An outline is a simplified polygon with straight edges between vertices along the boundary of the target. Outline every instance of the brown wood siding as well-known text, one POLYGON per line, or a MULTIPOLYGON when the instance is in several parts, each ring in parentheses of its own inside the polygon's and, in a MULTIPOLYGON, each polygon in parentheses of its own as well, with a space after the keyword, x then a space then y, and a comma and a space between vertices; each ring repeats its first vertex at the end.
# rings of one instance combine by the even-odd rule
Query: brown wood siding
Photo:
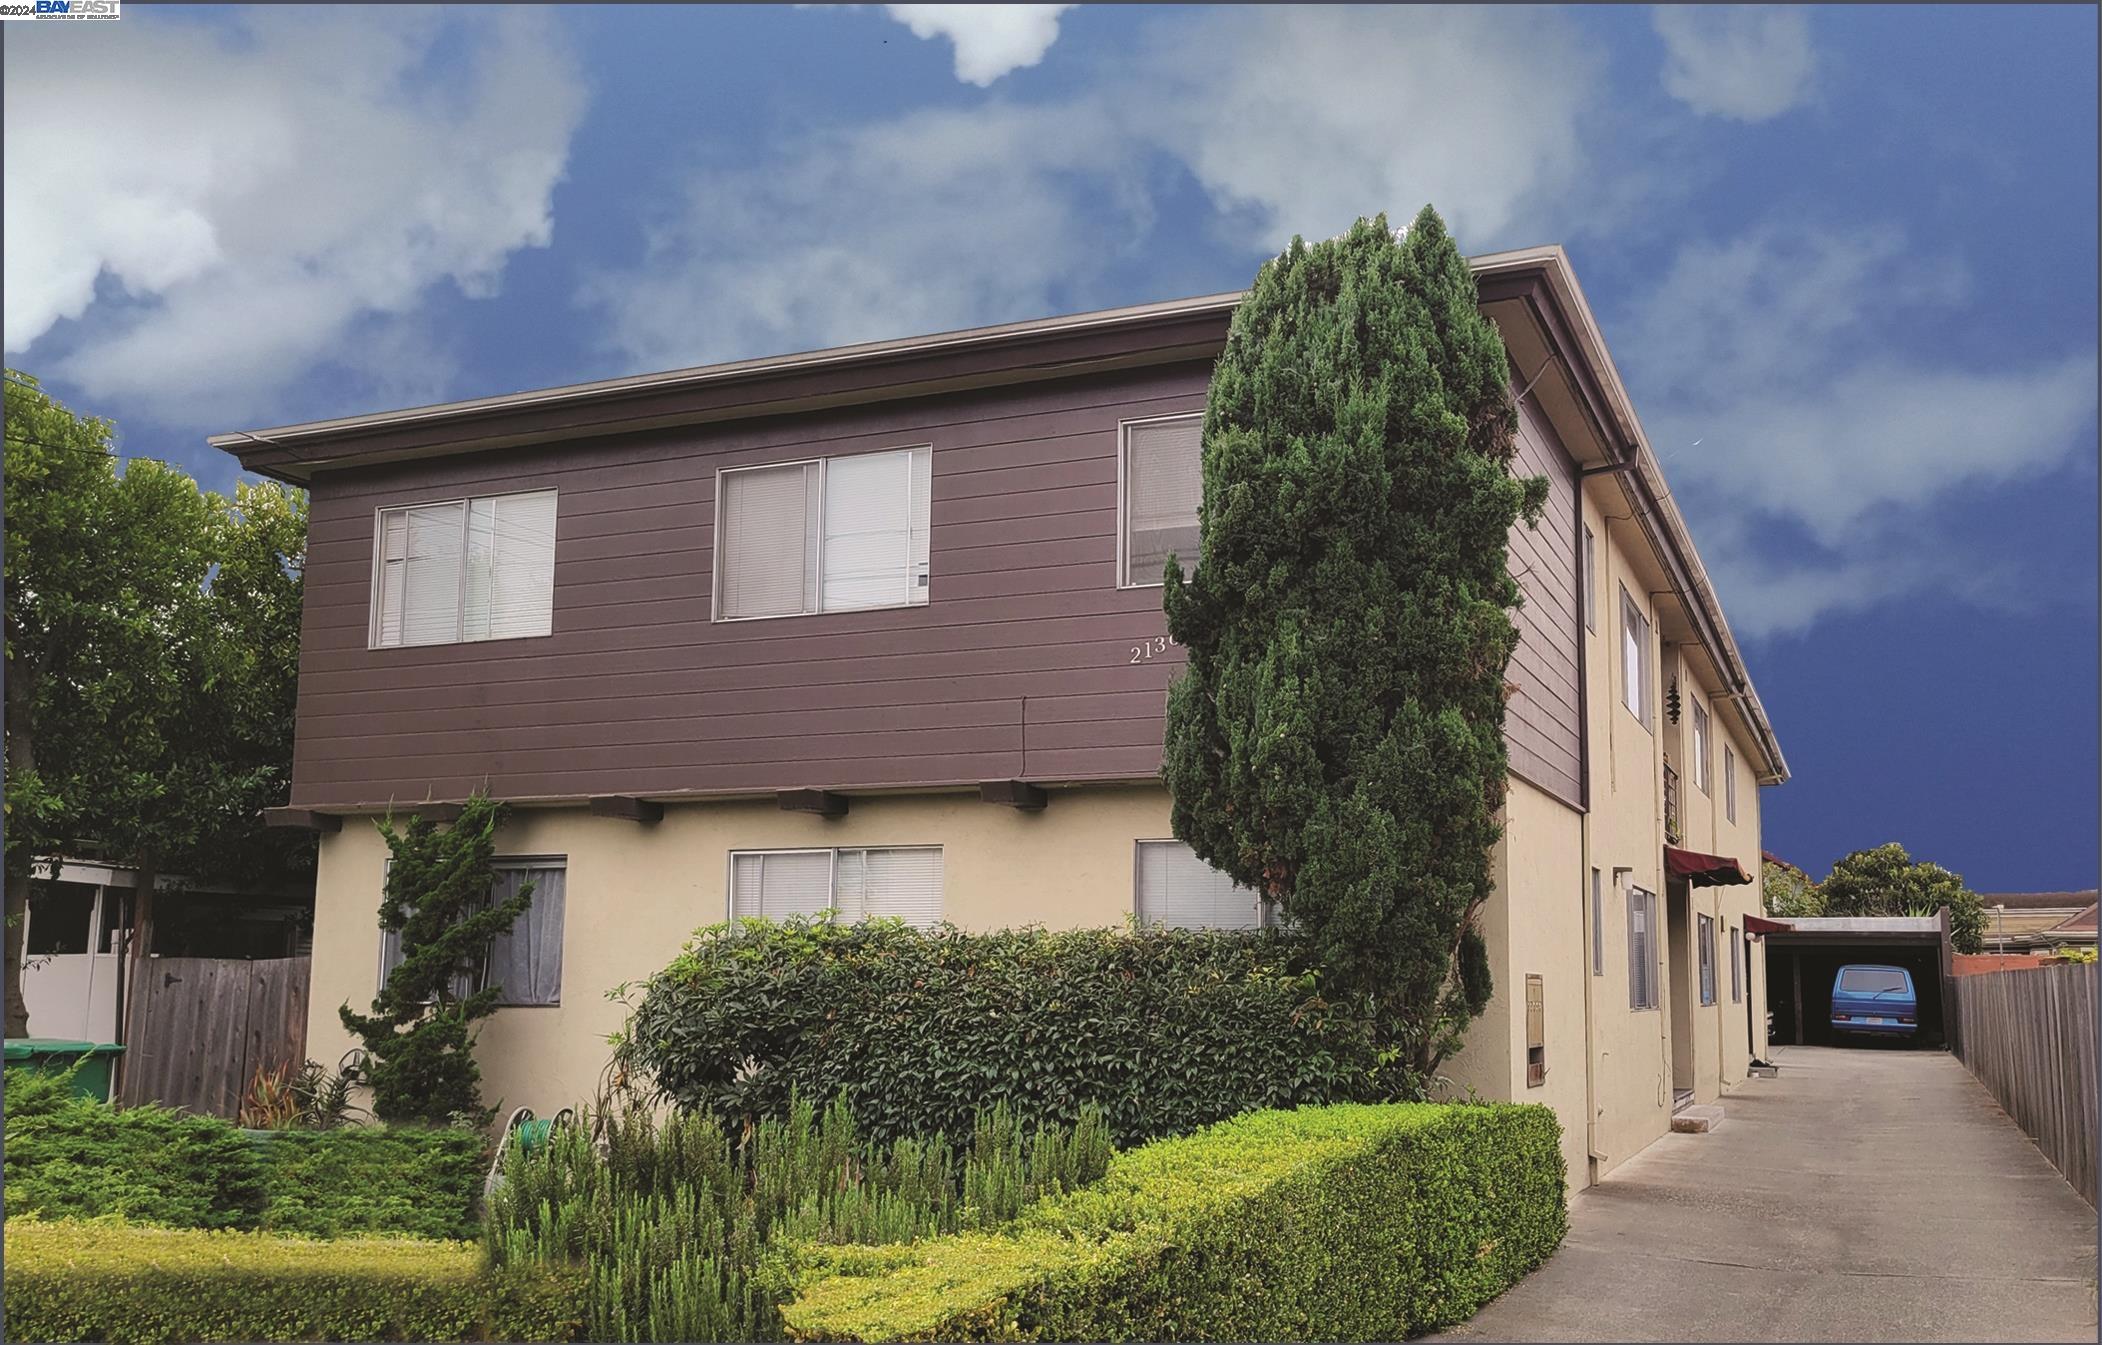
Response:
POLYGON ((1146 778, 1157 773, 1166 685, 1182 662, 1177 651, 1132 663, 1132 650, 1166 632, 1158 591, 1115 588, 1118 421, 1203 408, 1208 361, 863 407, 327 473, 314 486, 293 799, 302 807, 352 807, 462 796, 479 785, 508 798, 941 785, 1010 778, 1057 781, 1146 778), (925 444, 934 446, 930 600, 926 606, 729 623, 710 621, 716 472, 723 467, 925 444), (376 650, 367 648, 374 510, 381 506, 549 486, 559 491, 553 635, 544 638, 376 650))
MULTIPOLYGON (((511 799, 944 786, 1014 778, 1049 782, 1142 779, 1158 774, 1166 686, 1183 661, 1177 649, 1133 662, 1133 651, 1166 632, 1158 590, 1116 588, 1117 422, 1203 408, 1209 360, 834 410, 326 472, 313 485, 293 806, 344 809, 463 797, 478 786, 511 799), (716 471, 725 467, 920 445, 934 447, 930 602, 916 607, 715 624, 710 620, 716 471), (375 509, 380 507, 552 486, 558 493, 553 635, 543 638, 375 650, 367 647, 375 509)), ((1539 538, 1514 537, 1514 563, 1559 575, 1528 577, 1510 735, 1514 770, 1573 803, 1581 801, 1574 629, 1574 494, 1566 458, 1541 426, 1528 430, 1526 470, 1554 473, 1557 492, 1539 538)))
POLYGON ((1546 475, 1550 484, 1548 502, 1536 528, 1516 527, 1511 538, 1511 567, 1523 591, 1525 600, 1514 616, 1520 639, 1506 678, 1517 687, 1506 708, 1506 736, 1512 772, 1577 809, 1586 806, 1581 673, 1581 623, 1577 491, 1574 465, 1540 411, 1529 402, 1521 405, 1516 470, 1523 475, 1546 475))

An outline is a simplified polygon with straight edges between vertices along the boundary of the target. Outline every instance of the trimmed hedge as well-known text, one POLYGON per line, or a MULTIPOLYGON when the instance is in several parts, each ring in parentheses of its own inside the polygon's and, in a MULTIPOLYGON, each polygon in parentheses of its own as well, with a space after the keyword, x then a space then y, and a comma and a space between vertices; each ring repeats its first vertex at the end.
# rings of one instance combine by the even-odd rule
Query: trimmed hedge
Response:
POLYGON ((258 1225, 263 1229, 327 1238, 356 1233, 397 1233, 472 1241, 480 1230, 478 1203, 488 1164, 488 1141, 479 1133, 460 1129, 401 1128, 278 1132, 258 1141, 265 1164, 268 1200, 258 1225))
POLYGON ((273 1132, 254 1138, 221 1119, 150 1106, 122 1108, 70 1095, 62 1076, 6 1072, 5 1207, 9 1219, 28 1213, 52 1219, 112 1216, 166 1227, 264 1229, 327 1237, 372 1231, 443 1238, 473 1238, 479 1225, 478 1202, 489 1149, 483 1135, 458 1129, 383 1128, 273 1132))
POLYGON ((309 1240, 268 1234, 148 1228, 109 1222, 14 1220, 5 1226, 5 1312, 9 1338, 56 1342, 93 1341, 143 1345, 172 1341, 567 1340, 576 1332, 579 1288, 574 1275, 550 1272, 486 1274, 481 1252, 470 1244, 404 1239, 309 1240))
POLYGON ((743 920, 702 930, 672 964, 647 982, 628 1024, 621 1059, 683 1106, 745 1119, 785 1115, 793 1097, 848 1097, 861 1132, 879 1141, 939 1134, 963 1141, 979 1111, 1002 1100, 1031 1121, 1071 1125, 1090 1103, 1102 1110, 1118 1145, 1131 1145, 1255 1109, 1394 1096, 1407 1081, 1383 1076, 1375 1035, 1359 1016, 1323 1000, 1292 936, 1273 932, 1110 931, 964 933, 946 925, 925 933, 891 920, 838 924, 793 918, 781 923, 743 920))
POLYGON ((1462 1321, 1546 1258, 1564 1236, 1566 1213, 1558 1123, 1550 1109, 1529 1105, 1338 1105, 1247 1116, 1117 1156, 1102 1183, 1029 1209, 1005 1231, 950 1236, 907 1246, 824 1250, 783 1316, 793 1338, 808 1340, 993 1340, 1399 1339, 1462 1321))

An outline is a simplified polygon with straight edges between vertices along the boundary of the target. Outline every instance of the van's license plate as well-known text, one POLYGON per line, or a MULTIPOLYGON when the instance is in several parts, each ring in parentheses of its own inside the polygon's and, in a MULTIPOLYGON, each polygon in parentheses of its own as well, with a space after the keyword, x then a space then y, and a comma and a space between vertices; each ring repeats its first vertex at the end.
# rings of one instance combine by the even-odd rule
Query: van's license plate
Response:
POLYGON ((1885 1017, 1876 1017, 1872 1016, 1863 1020, 1870 1025, 1890 1025, 1891 1020, 1885 1017))

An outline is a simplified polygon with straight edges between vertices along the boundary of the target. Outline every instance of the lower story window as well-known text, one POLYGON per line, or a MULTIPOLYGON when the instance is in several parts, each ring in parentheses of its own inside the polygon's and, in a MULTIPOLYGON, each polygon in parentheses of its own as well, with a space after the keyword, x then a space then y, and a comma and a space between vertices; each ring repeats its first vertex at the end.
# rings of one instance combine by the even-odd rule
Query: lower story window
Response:
POLYGON ((793 915, 812 917, 829 910, 842 919, 896 918, 921 929, 939 924, 943 913, 943 853, 940 847, 887 847, 733 852, 731 856, 730 913, 733 918, 756 917, 778 920, 793 915))
POLYGON ((1629 1002, 1631 1010, 1658 1008, 1656 960, 1656 896, 1644 889, 1632 887, 1628 890, 1627 911, 1629 953, 1629 1002))
POLYGON ((1237 885, 1226 875, 1203 861, 1183 842, 1172 840, 1135 842, 1135 911, 1140 925, 1193 929, 1255 929, 1275 925, 1274 909, 1253 890, 1237 885))
MULTIPOLYGON (((453 994, 464 997, 492 985, 500 987, 499 1006, 552 1006, 560 1003, 566 886, 566 860, 561 857, 498 860, 490 899, 495 903, 514 898, 527 882, 533 884, 529 904, 507 932, 491 940, 478 971, 455 979, 453 994)), ((380 979, 382 985, 402 959, 399 931, 382 931, 380 979)))
POLYGON ((1711 916, 1697 915, 1699 991, 1701 1005, 1712 1005, 1717 1001, 1716 971, 1715 921, 1711 916))

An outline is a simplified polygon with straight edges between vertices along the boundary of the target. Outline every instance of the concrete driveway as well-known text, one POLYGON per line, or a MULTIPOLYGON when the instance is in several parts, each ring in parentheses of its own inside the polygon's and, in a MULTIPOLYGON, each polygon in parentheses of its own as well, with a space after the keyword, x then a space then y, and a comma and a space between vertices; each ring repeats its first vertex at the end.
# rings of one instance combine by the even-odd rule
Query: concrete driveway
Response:
POLYGON ((1779 1078, 1750 1080, 1724 1099, 1725 1124, 1708 1135, 1668 1135, 1572 1201, 1571 1233, 1549 1263, 1443 1340, 1899 1341, 2095 1340, 2096 1216, 1954 1057, 1942 1052, 1775 1047, 1779 1078))

